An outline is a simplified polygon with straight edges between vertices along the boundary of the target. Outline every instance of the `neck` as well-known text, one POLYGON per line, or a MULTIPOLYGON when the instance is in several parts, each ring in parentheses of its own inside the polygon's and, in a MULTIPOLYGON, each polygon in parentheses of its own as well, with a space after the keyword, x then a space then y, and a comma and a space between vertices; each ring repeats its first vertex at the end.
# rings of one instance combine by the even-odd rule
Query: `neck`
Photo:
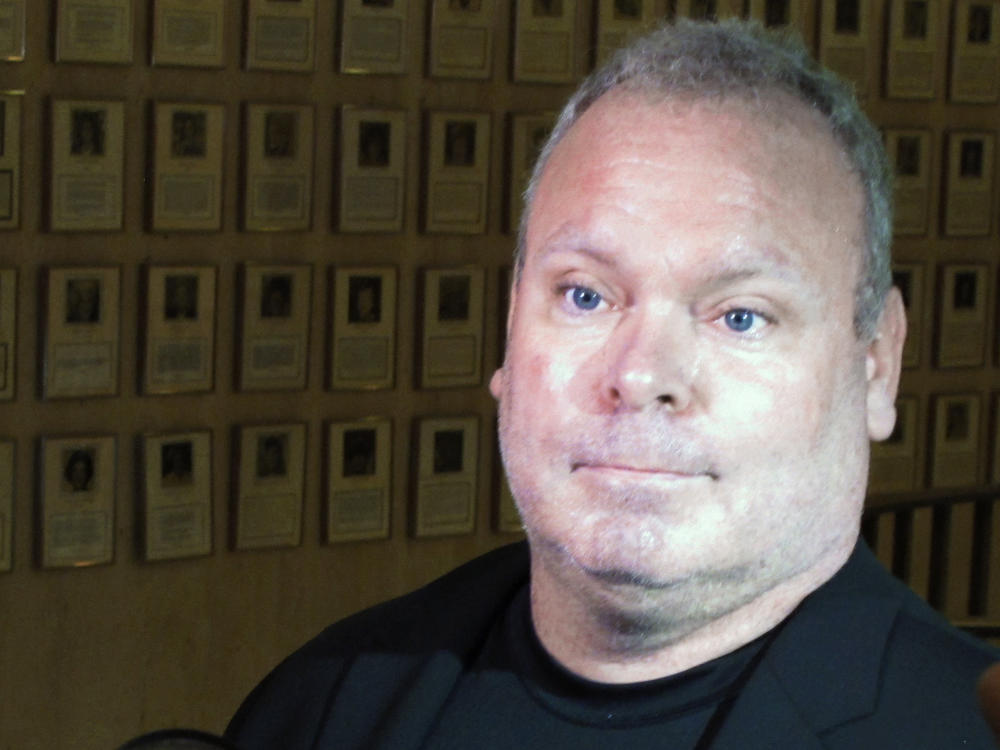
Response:
POLYGON ((627 585, 596 581, 585 573, 564 564, 555 566, 532 544, 531 608, 534 627, 542 644, 558 662, 575 674, 599 682, 620 684, 656 679, 676 674, 733 651, 763 635, 785 620, 805 597, 832 577, 850 555, 853 544, 832 551, 810 568, 756 593, 733 591, 720 598, 730 605, 689 607, 689 603, 718 597, 716 592, 685 590, 684 583, 666 592, 641 592, 627 585))

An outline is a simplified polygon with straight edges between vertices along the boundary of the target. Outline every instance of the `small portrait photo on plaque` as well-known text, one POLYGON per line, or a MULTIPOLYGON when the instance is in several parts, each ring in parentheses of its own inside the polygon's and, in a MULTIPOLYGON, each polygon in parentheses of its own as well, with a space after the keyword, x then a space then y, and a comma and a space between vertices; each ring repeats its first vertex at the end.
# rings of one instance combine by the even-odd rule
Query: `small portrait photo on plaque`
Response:
POLYGON ((838 34, 857 34, 860 30, 860 0, 834 0, 834 31, 838 34))
POLYGON ((420 387, 443 387, 479 384, 482 376, 482 361, 484 269, 471 268, 429 269, 424 274, 424 304, 420 375, 420 387))
POLYGON ((165 320, 198 320, 198 285, 199 279, 196 274, 172 273, 165 276, 164 281, 164 307, 163 316, 165 320))
POLYGON ((902 35, 905 40, 925 40, 928 35, 928 0, 905 0, 902 4, 903 15, 902 22, 902 35))
POLYGON ((897 176, 917 176, 920 172, 922 161, 921 139, 917 136, 911 135, 901 135, 896 140, 895 163, 895 172, 897 176))
POLYGON ((362 120, 358 125, 358 142, 357 161, 359 167, 388 167, 390 160, 390 146, 391 122, 383 121, 368 121, 362 120))
POLYGON ((327 428, 327 458, 326 539, 327 543, 387 538, 389 534, 391 468, 391 421, 383 418, 368 418, 350 422, 331 422, 327 428))
POLYGON ((260 315, 261 319, 286 319, 291 316, 292 306, 293 274, 289 273, 278 273, 274 274, 264 274, 261 278, 261 287, 259 303, 260 315))
POLYGON ((106 111, 102 109, 79 108, 73 107, 70 111, 71 120, 70 143, 70 153, 75 156, 104 156, 106 134, 105 125, 106 111))
POLYGON ((249 231, 305 231, 311 226, 314 158, 314 108, 310 105, 247 104, 245 108, 245 163, 242 214, 243 228, 249 231))
POLYGON ((305 423, 290 423, 239 428, 237 438, 239 446, 239 457, 235 528, 233 534, 235 548, 240 549, 287 546, 297 546, 301 543, 306 427, 305 423))
POLYGON ((924 295, 924 269, 921 263, 894 263, 892 269, 893 286, 900 290, 907 317, 907 335, 903 347, 902 362, 903 368, 914 367, 919 364, 923 343, 924 295))
POLYGON ((534 17, 560 17, 563 12, 563 4, 562 0, 531 0, 532 8, 532 13, 534 17))
POLYGON ((977 264, 963 265, 945 265, 942 270, 941 291, 939 296, 940 314, 937 342, 937 364, 941 367, 965 367, 981 365, 985 359, 986 309, 986 266, 977 264))
POLYGON ((54 231, 92 231, 121 229, 123 220, 124 153, 124 103, 119 101, 101 101, 53 100, 51 104, 52 122, 52 141, 49 210, 49 227, 54 231))
POLYGON ((978 395, 970 393, 937 396, 934 401, 933 457, 931 471, 931 487, 973 485, 977 483, 980 469, 979 452, 979 434, 980 400, 978 395))
POLYGON ((381 319, 382 277, 378 275, 370 276, 357 275, 349 277, 348 322, 354 324, 368 324, 379 323, 381 319))
POLYGON ((15 395, 16 352, 18 271, 14 268, 0 268, 0 401, 13 399, 15 395))
POLYGON ((65 287, 65 324, 88 324, 101 323, 101 284, 102 280, 99 276, 94 278, 83 277, 67 279, 65 287))
POLYGON ((274 111, 265 113, 265 121, 263 150, 266 157, 286 159, 294 157, 296 153, 298 123, 297 113, 289 111, 274 111))
POLYGON ((448 0, 450 10, 458 12, 480 12, 482 5, 482 0, 448 0))
POLYGON ((392 387, 394 382, 396 335, 396 269, 392 267, 370 267, 366 268, 337 268, 333 273, 333 318, 329 384, 332 389, 375 389, 392 387))
POLYGON ((114 542, 116 440, 112 435, 64 438, 43 438, 40 443, 41 533, 39 556, 43 568, 76 567, 112 562, 114 542))
POLYGON ((974 138, 972 139, 962 139, 960 143, 960 153, 959 176, 963 178, 980 179, 983 174, 983 159, 984 145, 982 140, 974 138))
POLYGON ((992 38, 992 3, 971 3, 967 8, 968 18, 966 41, 971 44, 989 44, 992 38))
POLYGON ((156 266, 147 267, 146 286, 146 327, 142 368, 142 391, 148 394, 168 394, 212 391, 214 370, 215 304, 217 269, 211 266, 156 266))
POLYGON ((425 206, 425 229, 429 232, 446 232, 471 234, 484 232, 486 224, 490 125, 489 114, 477 113, 450 113, 434 112, 429 115, 430 149, 427 178, 427 198, 425 206))
POLYGON ((455 167, 469 167, 474 166, 476 153, 476 121, 449 120, 445 124, 444 166, 455 167))
POLYGON ((176 158, 205 157, 207 150, 206 127, 207 116, 205 112, 191 111, 175 111, 171 120, 171 155, 176 158))
POLYGON ((416 498, 411 519, 413 532, 416 537, 471 533, 475 525, 475 513, 478 478, 478 416, 423 418, 417 421, 416 498))
POLYGON ((245 264, 243 272, 243 303, 238 374, 238 381, 242 390, 297 390, 305 387, 307 375, 308 339, 312 284, 312 266, 308 264, 277 265, 245 264))
POLYGON ((613 0, 613 16, 615 20, 621 20, 636 21, 642 19, 643 9, 643 0, 613 0))
POLYGON ((45 398, 115 395, 118 389, 120 333, 119 326, 120 269, 116 267, 64 267, 48 269, 46 276, 46 328, 43 375, 43 394, 45 398))
POLYGON ((337 219, 340 231, 361 232, 397 232, 403 229, 405 174, 405 112, 385 110, 369 110, 346 106, 341 110, 340 146, 341 152, 339 182, 337 186, 337 219))
POLYGON ((188 432, 142 435, 141 442, 144 468, 142 492, 143 533, 141 546, 144 560, 149 561, 208 555, 212 552, 211 432, 206 429, 188 432))

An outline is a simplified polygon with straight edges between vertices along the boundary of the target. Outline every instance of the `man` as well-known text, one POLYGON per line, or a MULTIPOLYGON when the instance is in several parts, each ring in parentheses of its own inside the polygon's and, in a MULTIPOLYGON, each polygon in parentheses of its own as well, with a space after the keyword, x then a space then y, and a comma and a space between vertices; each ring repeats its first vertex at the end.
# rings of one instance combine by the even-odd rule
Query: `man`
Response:
POLYGON ((994 746, 973 697, 976 677, 996 656, 951 628, 878 565, 858 540, 870 441, 892 432, 905 319, 899 292, 890 288, 891 192, 889 168, 877 134, 841 83, 809 61, 803 50, 741 23, 717 25, 679 24, 640 40, 585 82, 563 111, 530 182, 511 299, 506 360, 490 383, 500 409, 500 437, 505 466, 529 542, 488 554, 416 593, 335 625, 276 670, 245 703, 229 731, 244 747, 325 748, 925 748, 994 746))

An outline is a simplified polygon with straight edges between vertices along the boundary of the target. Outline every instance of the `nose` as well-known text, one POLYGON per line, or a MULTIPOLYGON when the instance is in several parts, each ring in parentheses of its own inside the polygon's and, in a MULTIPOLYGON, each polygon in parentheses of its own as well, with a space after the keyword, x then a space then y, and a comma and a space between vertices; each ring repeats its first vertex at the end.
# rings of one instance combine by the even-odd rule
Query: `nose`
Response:
POLYGON ((693 377, 696 370, 696 358, 693 338, 684 322, 679 322, 676 311, 655 313, 634 311, 625 316, 608 346, 612 349, 604 395, 615 410, 631 410, 660 409, 672 413, 683 412, 691 406, 693 392, 693 377))

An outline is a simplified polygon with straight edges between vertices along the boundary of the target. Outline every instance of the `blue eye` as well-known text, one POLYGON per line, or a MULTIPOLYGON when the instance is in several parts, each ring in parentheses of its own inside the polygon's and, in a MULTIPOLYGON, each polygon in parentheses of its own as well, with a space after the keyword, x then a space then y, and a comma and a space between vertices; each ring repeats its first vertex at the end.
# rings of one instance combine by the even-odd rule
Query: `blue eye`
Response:
POLYGON ((602 300, 601 295, 594 290, 584 287, 573 287, 571 290, 571 298, 574 305, 580 309, 585 310, 593 310, 599 305, 602 300))
POLYGON ((745 332, 749 330, 753 327, 756 320, 756 314, 750 310, 744 309, 736 309, 725 312, 724 319, 726 326, 735 332, 745 332))

